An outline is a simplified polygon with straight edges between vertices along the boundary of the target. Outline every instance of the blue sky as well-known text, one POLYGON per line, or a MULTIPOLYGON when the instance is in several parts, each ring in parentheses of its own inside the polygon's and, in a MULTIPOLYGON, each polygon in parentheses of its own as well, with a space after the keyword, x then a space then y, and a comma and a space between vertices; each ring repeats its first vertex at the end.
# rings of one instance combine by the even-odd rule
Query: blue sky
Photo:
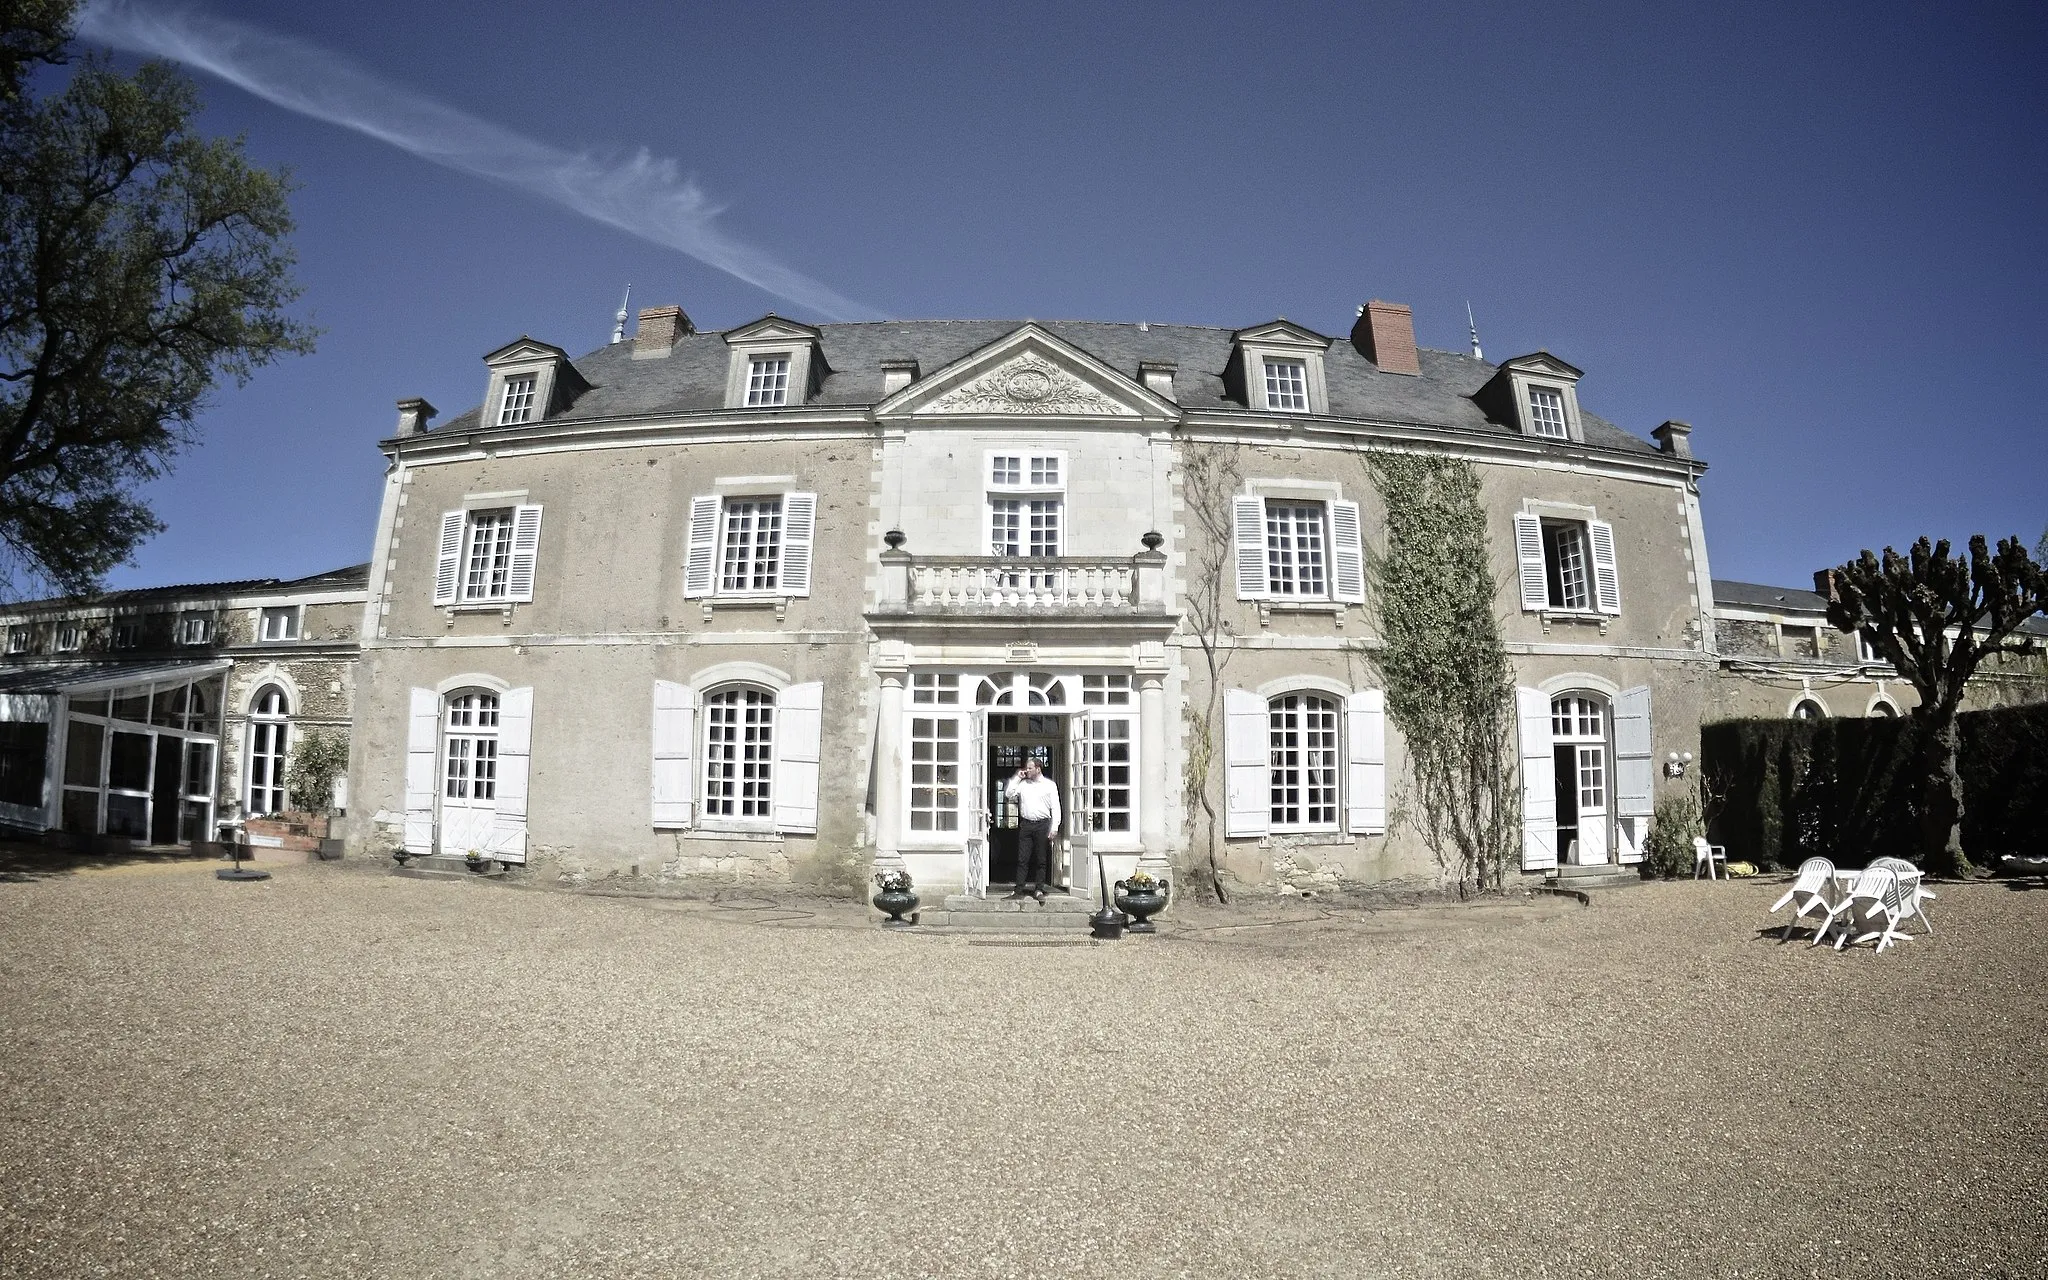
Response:
POLYGON ((1369 297, 1411 303, 1422 345, 1463 350, 1468 298, 1492 359, 1545 348, 1583 368, 1582 404, 1641 436, 1668 417, 1694 423, 1714 575, 1794 586, 1863 548, 1979 532, 2036 540, 2048 524, 2048 454, 2040 406, 2048 379, 2048 134, 2043 131, 2048 12, 2039 6, 1715 6, 1175 5, 539 4, 176 5, 127 0, 125 13, 203 29, 221 19, 298 42, 292 90, 330 103, 328 74, 389 93, 420 130, 514 134, 523 186, 437 163, 198 72, 208 131, 244 135, 254 159, 294 170, 303 314, 325 329, 317 351, 220 390, 200 423, 203 439, 150 494, 169 529, 110 579, 117 586, 310 573, 367 559, 394 400, 424 394, 449 418, 480 398, 484 353, 525 332, 580 354, 605 342, 626 282, 636 307, 679 302, 702 328, 724 328, 764 314, 826 315, 536 192, 533 164, 571 156, 633 221, 681 213, 677 236, 873 315, 1080 318, 1244 326, 1280 315, 1338 335, 1369 297))

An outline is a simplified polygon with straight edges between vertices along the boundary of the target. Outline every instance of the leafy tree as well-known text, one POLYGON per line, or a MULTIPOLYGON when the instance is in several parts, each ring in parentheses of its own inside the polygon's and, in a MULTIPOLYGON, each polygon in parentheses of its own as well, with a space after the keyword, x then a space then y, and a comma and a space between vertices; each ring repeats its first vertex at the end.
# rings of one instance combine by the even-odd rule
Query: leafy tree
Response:
POLYGON ((151 62, 125 77, 96 55, 80 60, 63 89, 39 101, 28 92, 37 66, 64 61, 73 0, 0 0, 0 318, 0 541, 8 584, 19 591, 24 579, 73 593, 87 591, 162 525, 133 488, 166 472, 176 452, 193 441, 195 417, 222 375, 241 383, 282 354, 310 351, 313 330, 283 314, 298 292, 290 278, 288 179, 249 164, 238 140, 211 140, 196 135, 197 89, 168 63, 151 62))
POLYGON ((299 811, 318 814, 327 813, 332 807, 335 781, 346 773, 348 761, 348 740, 340 733, 314 729, 302 734, 294 746, 284 781, 292 804, 299 811))
POLYGON ((2048 611, 2048 573, 2033 562, 2017 536, 2000 541, 1994 554, 1981 534, 1970 538, 1968 559, 1952 554, 1947 539, 1933 545, 1922 536, 1904 557, 1886 547, 1881 560, 1866 549, 1859 559, 1815 574, 1816 590, 1827 599, 1829 621, 1840 630, 1857 632, 1917 690, 1921 704, 1912 713, 1924 773, 1920 846, 1929 869, 1941 874, 1966 875, 1974 871, 1960 843, 1963 801, 1957 717, 1967 682, 1985 659, 2001 653, 2034 653, 2039 648, 2031 639, 2012 639, 2015 629, 2033 613, 2048 611))

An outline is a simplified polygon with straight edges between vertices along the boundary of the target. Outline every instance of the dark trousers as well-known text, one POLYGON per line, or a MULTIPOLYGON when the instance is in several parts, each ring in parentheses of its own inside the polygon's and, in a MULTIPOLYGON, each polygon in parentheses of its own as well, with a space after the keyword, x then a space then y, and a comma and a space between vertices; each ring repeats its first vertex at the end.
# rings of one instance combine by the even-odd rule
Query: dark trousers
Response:
POLYGON ((1032 888, 1049 882, 1051 820, 1046 818, 1035 820, 1020 820, 1017 830, 1018 869, 1016 883, 1021 888, 1032 888))

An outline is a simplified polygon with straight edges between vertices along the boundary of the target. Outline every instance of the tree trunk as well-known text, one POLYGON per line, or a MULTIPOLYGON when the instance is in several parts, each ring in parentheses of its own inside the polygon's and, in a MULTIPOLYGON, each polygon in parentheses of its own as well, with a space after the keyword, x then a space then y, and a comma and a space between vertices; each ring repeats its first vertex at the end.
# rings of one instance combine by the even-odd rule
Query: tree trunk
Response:
POLYGON ((1976 871, 1963 850, 1960 825, 1964 807, 1963 786, 1959 768, 1960 733, 1956 717, 1952 714, 1939 718, 1930 717, 1922 723, 1923 783, 1920 845, 1924 870, 1941 876, 1967 877, 1976 871))

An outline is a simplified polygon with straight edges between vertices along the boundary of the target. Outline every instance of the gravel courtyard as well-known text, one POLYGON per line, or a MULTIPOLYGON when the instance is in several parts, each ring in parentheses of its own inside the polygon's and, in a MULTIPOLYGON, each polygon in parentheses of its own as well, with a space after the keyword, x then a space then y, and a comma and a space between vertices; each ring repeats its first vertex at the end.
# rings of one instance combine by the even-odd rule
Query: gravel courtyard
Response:
POLYGON ((714 905, 403 879, 351 863, 281 867, 267 884, 223 885, 206 864, 132 865, 0 882, 6 992, 0 1026, 0 1276, 1579 1276, 2044 1276, 2048 1233, 2048 891, 1943 886, 1933 936, 1884 954, 1820 952, 1758 936, 1778 883, 1656 884, 1600 895, 1591 909, 1554 899, 1470 908, 1184 914, 1154 940, 1026 946, 881 932, 849 906, 755 899, 714 905))

